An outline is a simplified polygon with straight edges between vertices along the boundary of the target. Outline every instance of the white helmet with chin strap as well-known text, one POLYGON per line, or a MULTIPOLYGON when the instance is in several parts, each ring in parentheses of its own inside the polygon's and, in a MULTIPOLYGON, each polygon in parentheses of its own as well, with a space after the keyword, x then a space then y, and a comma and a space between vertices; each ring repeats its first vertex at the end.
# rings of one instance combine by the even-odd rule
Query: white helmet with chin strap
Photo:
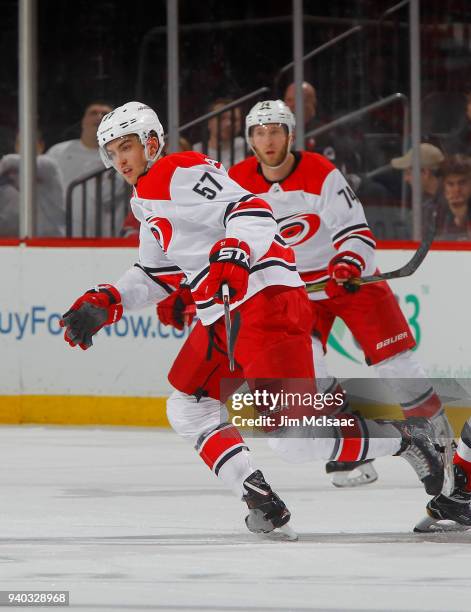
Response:
POLYGON ((292 136, 295 126, 295 119, 293 114, 287 105, 281 100, 268 100, 256 103, 246 117, 245 124, 245 133, 247 144, 251 147, 250 138, 250 132, 251 128, 258 125, 275 124, 285 125, 288 131, 288 135, 292 136))
POLYGON ((164 145, 164 131, 156 113, 148 106, 139 102, 133 101, 125 104, 117 108, 104 116, 97 130, 97 137, 100 155, 105 167, 109 168, 113 165, 109 155, 106 149, 106 144, 118 138, 135 133, 139 138, 144 148, 146 158, 149 163, 156 161, 160 154, 164 145), (159 144, 159 148, 156 154, 151 158, 148 153, 147 146, 149 137, 153 135, 152 132, 156 133, 159 144))

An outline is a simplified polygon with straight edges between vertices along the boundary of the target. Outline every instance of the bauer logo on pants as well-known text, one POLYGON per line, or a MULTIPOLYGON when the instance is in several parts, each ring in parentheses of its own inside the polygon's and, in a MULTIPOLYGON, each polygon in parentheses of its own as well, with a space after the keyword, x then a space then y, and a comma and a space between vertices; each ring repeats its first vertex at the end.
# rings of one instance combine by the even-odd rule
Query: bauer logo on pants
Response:
POLYGON ((379 349, 384 348, 401 340, 407 337, 409 332, 405 331, 393 337, 391 337, 377 343, 376 348, 377 349, 379 349))

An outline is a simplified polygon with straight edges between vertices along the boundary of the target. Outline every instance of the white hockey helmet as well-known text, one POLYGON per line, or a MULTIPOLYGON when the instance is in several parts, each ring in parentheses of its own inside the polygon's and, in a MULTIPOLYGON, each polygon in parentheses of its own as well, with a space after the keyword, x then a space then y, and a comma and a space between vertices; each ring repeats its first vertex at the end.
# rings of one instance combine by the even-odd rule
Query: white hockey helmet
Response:
POLYGON ((106 144, 117 138, 132 134, 136 134, 144 147, 146 158, 149 162, 155 161, 159 156, 164 145, 164 130, 155 111, 145 104, 134 101, 125 104, 115 109, 103 117, 97 131, 97 137, 100 155, 105 167, 109 168, 113 165, 106 149, 106 144), (159 148, 157 154, 152 158, 148 157, 147 146, 147 142, 152 132, 155 132, 159 142, 159 148))
POLYGON ((257 125, 276 124, 286 125, 289 135, 293 134, 295 126, 295 117, 287 105, 283 101, 279 100, 268 100, 260 102, 254 105, 247 115, 245 121, 245 134, 247 143, 251 146, 249 141, 251 128, 257 125))

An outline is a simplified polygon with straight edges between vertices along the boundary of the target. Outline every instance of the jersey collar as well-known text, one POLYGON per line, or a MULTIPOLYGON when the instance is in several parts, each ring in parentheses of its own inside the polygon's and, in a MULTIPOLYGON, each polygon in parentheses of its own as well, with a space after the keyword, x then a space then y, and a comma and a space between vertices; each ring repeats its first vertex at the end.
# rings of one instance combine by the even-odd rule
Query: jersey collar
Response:
POLYGON ((302 151, 292 151, 295 159, 294 163, 288 174, 279 180, 273 181, 266 178, 263 172, 260 162, 257 165, 257 173, 261 175, 266 182, 271 185, 276 184, 282 184, 290 175, 294 173, 302 158, 302 151))

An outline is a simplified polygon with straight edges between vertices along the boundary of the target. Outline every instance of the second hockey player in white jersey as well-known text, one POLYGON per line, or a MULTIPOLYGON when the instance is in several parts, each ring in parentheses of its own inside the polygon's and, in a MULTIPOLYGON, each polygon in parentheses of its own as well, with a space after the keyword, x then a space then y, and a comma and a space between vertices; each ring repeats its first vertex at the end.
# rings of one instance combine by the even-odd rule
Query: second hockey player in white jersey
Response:
MULTIPOLYGON (((328 160, 320 154, 291 150, 295 120, 289 108, 280 100, 266 100, 255 105, 246 117, 246 138, 255 155, 233 166, 228 174, 246 189, 262 197, 271 204, 282 238, 295 250, 298 270, 306 283, 329 280, 325 292, 310 293, 313 346, 317 380, 329 381, 324 355, 329 334, 336 316, 343 320, 363 349, 366 361, 393 390, 406 417, 420 416, 431 419, 441 440, 448 448, 448 460, 451 465, 451 442, 453 435, 445 416, 441 402, 412 351, 416 345, 413 334, 388 284, 384 282, 357 287, 347 283, 350 279, 375 273, 376 268, 375 253, 376 242, 365 217, 362 205, 339 170, 328 160)), ((334 483, 340 485, 369 483, 377 478, 373 465, 366 463, 349 464, 350 458, 344 454, 327 465, 328 472, 335 472, 334 483), (361 477, 349 479, 345 477, 355 466, 361 469, 361 477)))

